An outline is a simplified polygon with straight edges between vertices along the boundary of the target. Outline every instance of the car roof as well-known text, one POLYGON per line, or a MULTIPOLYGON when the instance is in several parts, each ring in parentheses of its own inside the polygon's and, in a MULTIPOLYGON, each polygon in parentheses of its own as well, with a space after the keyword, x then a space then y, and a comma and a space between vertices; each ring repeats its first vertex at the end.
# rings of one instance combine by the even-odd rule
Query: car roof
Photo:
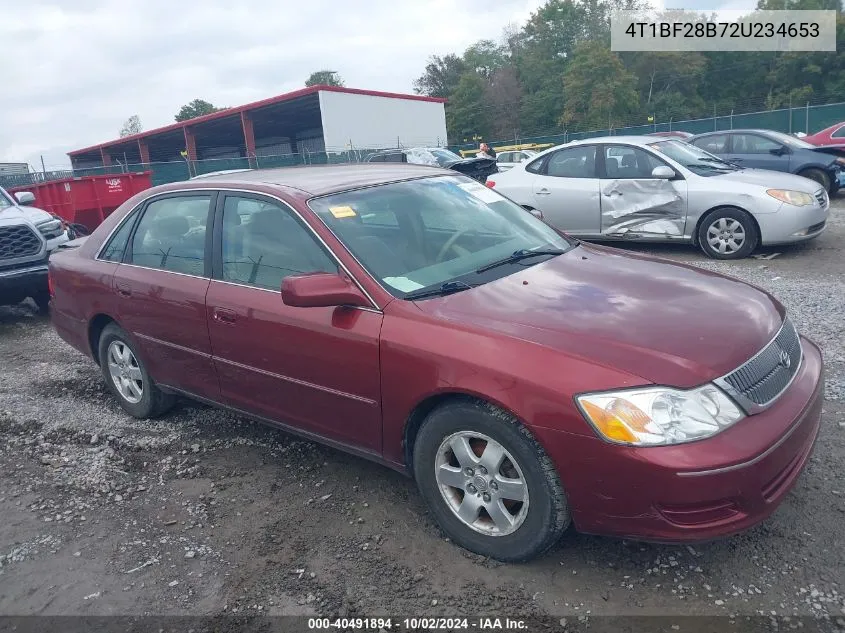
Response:
MULTIPOLYGON (((575 140, 558 147, 568 147, 588 144, 601 143, 605 144, 609 143, 634 145, 641 146, 646 146, 661 142, 666 142, 663 140, 659 140, 655 137, 628 135, 624 136, 606 136, 584 139, 575 140)), ((667 140, 674 140, 672 139, 664 139, 667 140)))
POLYGON ((749 129, 744 129, 734 128, 736 129, 724 130, 719 130, 707 132, 696 135, 701 137, 720 134, 752 133, 761 134, 770 134, 774 133, 779 134, 784 134, 773 130, 747 128, 749 129))
POLYGON ((203 183, 215 183, 222 187, 235 187, 253 184, 276 185, 297 189, 312 196, 317 196, 370 186, 411 179, 429 177, 440 175, 456 175, 454 171, 430 166, 401 163, 357 163, 338 165, 284 167, 280 168, 248 170, 234 174, 215 174, 201 179, 203 183))

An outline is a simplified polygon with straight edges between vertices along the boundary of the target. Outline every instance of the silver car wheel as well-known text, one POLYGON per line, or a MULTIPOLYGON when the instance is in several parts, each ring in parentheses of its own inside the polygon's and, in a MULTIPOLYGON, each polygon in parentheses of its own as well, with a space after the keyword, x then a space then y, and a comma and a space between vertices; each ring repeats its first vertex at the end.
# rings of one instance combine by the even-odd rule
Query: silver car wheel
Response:
POLYGON ((503 536, 515 532, 523 523, 527 515, 529 504, 529 489, 521 468, 513 456, 501 444, 487 436, 476 432, 464 431, 447 436, 438 448, 435 466, 435 475, 441 494, 447 505, 461 522, 475 531, 490 536, 503 536))
POLYGON ((109 344, 107 355, 108 369, 113 382, 120 395, 129 403, 136 404, 142 399, 144 387, 142 373, 137 360, 130 348, 122 340, 114 340, 109 344))
POLYGON ((723 217, 715 220, 710 224, 707 230, 707 240, 710 247, 715 251, 721 254, 731 254, 740 250, 746 241, 746 235, 744 227, 738 220, 728 217, 723 217))

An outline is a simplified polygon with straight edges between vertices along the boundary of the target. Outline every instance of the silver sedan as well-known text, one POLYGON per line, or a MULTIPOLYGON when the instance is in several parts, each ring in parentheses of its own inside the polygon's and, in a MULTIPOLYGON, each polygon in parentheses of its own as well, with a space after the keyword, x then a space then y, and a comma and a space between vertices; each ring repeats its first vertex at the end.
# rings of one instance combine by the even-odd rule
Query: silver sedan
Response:
POLYGON ((487 185, 507 196, 561 230, 578 237, 605 240, 674 241, 696 244, 709 256, 720 260, 747 257, 757 246, 799 242, 816 237, 824 230, 829 210, 828 194, 817 182, 792 174, 744 168, 724 161, 696 147, 677 140, 619 136, 589 139, 551 148, 507 171, 488 177, 487 185))

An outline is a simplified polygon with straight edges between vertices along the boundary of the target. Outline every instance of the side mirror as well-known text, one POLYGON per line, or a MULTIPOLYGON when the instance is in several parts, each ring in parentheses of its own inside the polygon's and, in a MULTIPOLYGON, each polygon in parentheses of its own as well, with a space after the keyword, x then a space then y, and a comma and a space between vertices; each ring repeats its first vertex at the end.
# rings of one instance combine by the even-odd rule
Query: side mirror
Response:
POLYGON ((337 274, 329 273, 313 273, 309 274, 290 276, 283 279, 281 289, 282 300, 285 305, 296 307, 322 307, 345 306, 353 307, 358 306, 366 307, 370 305, 368 300, 357 286, 349 280, 337 274))
POLYGON ((776 156, 781 156, 788 153, 789 150, 784 146, 783 146, 769 150, 771 154, 775 155, 776 156))
POLYGON ((14 193, 19 205, 24 206, 29 206, 35 204, 35 198, 34 194, 28 191, 14 193))
POLYGON ((653 178, 664 179, 673 179, 676 175, 675 171, 671 168, 665 165, 661 165, 654 168, 651 174, 653 178))

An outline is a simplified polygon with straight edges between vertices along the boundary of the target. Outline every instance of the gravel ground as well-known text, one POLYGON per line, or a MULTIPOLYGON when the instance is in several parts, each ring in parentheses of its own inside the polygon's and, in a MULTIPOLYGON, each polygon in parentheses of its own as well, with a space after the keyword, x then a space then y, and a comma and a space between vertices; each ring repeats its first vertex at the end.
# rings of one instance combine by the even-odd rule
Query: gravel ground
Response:
POLYGON ((27 304, 0 311, 0 614, 182 614, 456 615, 552 616, 576 623, 600 615, 828 616, 828 624, 845 629, 845 477, 841 466, 845 452, 845 256, 845 197, 838 197, 827 233, 805 246, 763 251, 762 257, 733 263, 712 262, 686 247, 630 247, 739 277, 772 291, 788 308, 799 330, 822 344, 828 366, 826 400, 818 446, 793 492, 769 521, 741 536, 693 547, 653 545, 568 533, 550 553, 527 565, 505 565, 470 554, 447 542, 428 515, 411 481, 385 468, 188 401, 160 421, 138 421, 125 416, 105 390, 98 369, 61 341, 27 304))

